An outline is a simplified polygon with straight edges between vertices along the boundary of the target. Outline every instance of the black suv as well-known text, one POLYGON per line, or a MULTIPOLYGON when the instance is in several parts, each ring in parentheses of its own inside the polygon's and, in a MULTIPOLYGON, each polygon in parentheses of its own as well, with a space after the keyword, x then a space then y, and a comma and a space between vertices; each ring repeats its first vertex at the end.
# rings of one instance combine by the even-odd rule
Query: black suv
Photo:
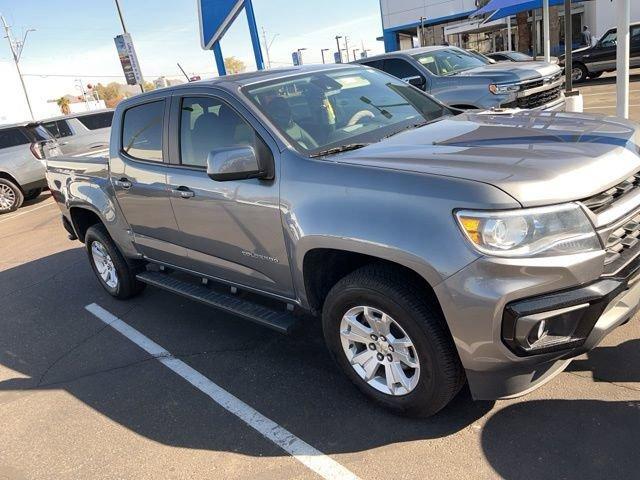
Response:
MULTIPOLYGON (((616 70, 617 32, 617 28, 612 28, 606 32, 600 40, 593 46, 582 48, 572 52, 572 77, 574 81, 578 82, 586 80, 588 78, 597 78, 605 72, 611 72, 616 70)), ((640 67, 640 23, 635 23, 630 26, 630 67, 640 67)), ((564 54, 560 57, 560 62, 564 67, 564 54)))

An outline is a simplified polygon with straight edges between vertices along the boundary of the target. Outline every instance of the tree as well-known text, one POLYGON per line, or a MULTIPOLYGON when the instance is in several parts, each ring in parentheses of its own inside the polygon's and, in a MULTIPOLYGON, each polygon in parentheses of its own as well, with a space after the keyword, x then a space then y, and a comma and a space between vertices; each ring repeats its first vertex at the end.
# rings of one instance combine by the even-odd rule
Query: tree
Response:
POLYGON ((233 57, 228 57, 224 59, 224 64, 228 74, 235 74, 240 73, 246 71, 246 66, 244 62, 236 57, 232 56, 233 57))
POLYGON ((143 86, 145 92, 155 90, 155 86, 154 83, 148 81, 144 81, 143 86))
POLYGON ((122 85, 116 82, 110 82, 107 86, 103 85, 99 83, 94 87, 100 98, 105 101, 106 106, 109 108, 114 108, 119 102, 125 98, 125 96, 122 85))
POLYGON ((55 101, 59 107, 63 115, 68 115, 71 113, 70 110, 70 102, 68 98, 66 97, 61 97, 55 101))

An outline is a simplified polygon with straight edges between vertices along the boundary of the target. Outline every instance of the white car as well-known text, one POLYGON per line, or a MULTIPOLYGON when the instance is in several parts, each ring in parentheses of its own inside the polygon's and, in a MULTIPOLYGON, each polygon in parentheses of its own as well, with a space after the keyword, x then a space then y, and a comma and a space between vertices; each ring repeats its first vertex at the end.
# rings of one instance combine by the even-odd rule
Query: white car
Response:
POLYGON ((99 110, 85 113, 56 117, 43 120, 40 122, 54 138, 56 138, 63 154, 72 156, 78 154, 100 150, 108 148, 112 118, 113 118, 113 110, 99 110))

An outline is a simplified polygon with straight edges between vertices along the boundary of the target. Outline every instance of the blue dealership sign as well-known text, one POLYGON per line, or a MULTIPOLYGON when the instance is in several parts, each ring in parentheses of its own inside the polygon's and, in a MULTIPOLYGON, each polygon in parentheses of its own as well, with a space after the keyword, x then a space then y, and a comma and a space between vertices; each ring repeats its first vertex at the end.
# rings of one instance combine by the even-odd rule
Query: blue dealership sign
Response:
POLYGON ((197 0, 198 15, 200 30, 200 42, 203 49, 213 50, 219 75, 226 75, 226 70, 220 44, 220 40, 243 9, 245 10, 257 68, 260 70, 265 69, 253 7, 251 0, 197 0))
POLYGON ((219 41, 241 11, 244 5, 244 0, 198 0, 198 8, 200 28, 200 35, 201 45, 203 49, 209 50, 213 48, 213 44, 219 41))

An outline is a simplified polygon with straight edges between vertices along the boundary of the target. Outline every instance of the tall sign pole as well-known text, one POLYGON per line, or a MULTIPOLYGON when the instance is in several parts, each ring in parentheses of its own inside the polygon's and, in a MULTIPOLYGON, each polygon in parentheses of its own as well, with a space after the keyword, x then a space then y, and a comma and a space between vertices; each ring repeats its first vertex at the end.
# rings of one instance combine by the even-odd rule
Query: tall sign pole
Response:
POLYGON ((123 31, 123 35, 120 35, 115 38, 116 45, 127 83, 131 85, 138 84, 142 93, 144 93, 143 80, 141 72, 131 37, 126 28, 121 8, 118 0, 115 0, 118 15, 123 31))
POLYGON ((262 53, 258 31, 257 25, 253 8, 251 0, 245 0, 244 5, 248 23, 254 54, 257 70, 264 70, 265 67, 262 53))

